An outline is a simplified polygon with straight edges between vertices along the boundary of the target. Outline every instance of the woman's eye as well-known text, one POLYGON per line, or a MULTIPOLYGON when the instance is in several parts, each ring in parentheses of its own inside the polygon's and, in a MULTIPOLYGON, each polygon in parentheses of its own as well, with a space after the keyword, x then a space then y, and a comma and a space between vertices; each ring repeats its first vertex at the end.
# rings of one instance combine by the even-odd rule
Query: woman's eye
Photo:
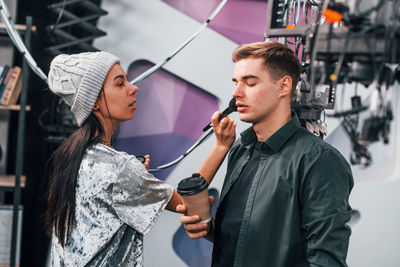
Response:
POLYGON ((122 82, 117 85, 119 86, 124 86, 124 82, 122 82))

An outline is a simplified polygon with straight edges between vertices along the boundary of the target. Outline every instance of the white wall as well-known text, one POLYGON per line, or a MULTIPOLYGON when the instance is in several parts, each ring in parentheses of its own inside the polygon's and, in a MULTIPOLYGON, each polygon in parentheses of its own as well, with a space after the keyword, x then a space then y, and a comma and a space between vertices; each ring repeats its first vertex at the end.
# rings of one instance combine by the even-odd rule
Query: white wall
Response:
MULTIPOLYGON (((400 266, 400 258, 399 249, 400 233, 397 228, 400 226, 400 171, 399 167, 400 138, 400 117, 398 116, 400 107, 400 87, 397 83, 392 90, 392 100, 394 120, 391 124, 391 130, 389 144, 384 144, 381 142, 372 143, 369 147, 372 157, 373 162, 371 166, 367 167, 357 166, 352 166, 353 175, 356 183, 350 196, 350 205, 360 213, 360 218, 352 224, 352 232, 348 256, 348 265, 358 267, 395 267, 400 266)), ((329 138, 334 146, 338 148, 347 159, 350 152, 350 143, 342 128, 333 129, 329 138)), ((372 84, 367 90, 359 87, 358 92, 367 103, 369 95, 376 86, 372 84)), ((349 100, 354 91, 354 85, 347 85, 345 95, 345 99, 349 100)), ((366 111, 360 117, 361 122, 370 113, 366 111)), ((350 103, 345 103, 344 107, 349 109, 350 103)), ((333 120, 331 124, 335 123, 333 120)))

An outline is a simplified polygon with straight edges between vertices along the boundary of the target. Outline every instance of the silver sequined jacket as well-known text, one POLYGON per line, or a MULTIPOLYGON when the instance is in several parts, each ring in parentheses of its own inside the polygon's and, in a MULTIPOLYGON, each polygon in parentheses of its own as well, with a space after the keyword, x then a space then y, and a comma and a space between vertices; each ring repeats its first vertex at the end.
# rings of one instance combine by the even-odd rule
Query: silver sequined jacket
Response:
POLYGON ((59 243, 57 239, 53 234, 51 249, 51 266, 143 266, 143 237, 150 229, 161 214, 172 195, 173 188, 149 174, 142 163, 138 161, 135 157, 100 144, 97 144, 88 149, 82 161, 78 175, 76 194, 76 208, 75 213, 76 223, 71 233, 67 235, 64 249, 59 243))

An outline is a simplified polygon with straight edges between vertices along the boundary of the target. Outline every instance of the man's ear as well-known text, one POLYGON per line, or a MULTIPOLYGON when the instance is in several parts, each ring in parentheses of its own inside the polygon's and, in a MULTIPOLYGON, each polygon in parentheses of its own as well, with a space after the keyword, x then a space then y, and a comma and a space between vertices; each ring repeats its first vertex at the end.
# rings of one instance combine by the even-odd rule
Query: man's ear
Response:
POLYGON ((279 95, 280 97, 284 97, 291 94, 292 88, 292 80, 290 76, 283 76, 285 77, 281 78, 279 82, 280 82, 279 95))

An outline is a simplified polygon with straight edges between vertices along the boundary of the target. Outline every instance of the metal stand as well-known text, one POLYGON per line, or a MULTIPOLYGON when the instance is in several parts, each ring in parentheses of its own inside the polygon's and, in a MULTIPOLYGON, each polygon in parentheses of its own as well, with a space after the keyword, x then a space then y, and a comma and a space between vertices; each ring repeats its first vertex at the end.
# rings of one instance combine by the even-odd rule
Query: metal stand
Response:
MULTIPOLYGON (((12 234, 11 248, 10 261, 10 266, 15 266, 16 261, 16 257, 18 236, 18 232, 19 206, 20 202, 21 194, 20 182, 23 169, 24 146, 25 132, 25 125, 27 97, 28 91, 27 93, 30 71, 30 69, 25 59, 23 62, 23 74, 22 81, 23 83, 21 91, 20 100, 20 104, 21 108, 19 114, 18 125, 17 148, 16 158, 15 175, 15 182, 13 204, 13 211, 12 234)), ((25 44, 28 50, 30 49, 31 35, 32 21, 32 17, 28 16, 26 19, 25 44)))
POLYGON ((109 13, 100 7, 88 0, 69 0, 63 2, 55 3, 48 6, 49 11, 58 17, 57 21, 53 24, 47 27, 48 34, 55 40, 55 43, 46 49, 54 56, 66 52, 71 53, 71 48, 74 48, 76 52, 89 51, 99 51, 90 44, 96 38, 107 35, 105 34, 107 33, 97 28, 95 21, 101 17, 109 13), (84 15, 80 14, 75 14, 77 9, 84 10, 84 15))

